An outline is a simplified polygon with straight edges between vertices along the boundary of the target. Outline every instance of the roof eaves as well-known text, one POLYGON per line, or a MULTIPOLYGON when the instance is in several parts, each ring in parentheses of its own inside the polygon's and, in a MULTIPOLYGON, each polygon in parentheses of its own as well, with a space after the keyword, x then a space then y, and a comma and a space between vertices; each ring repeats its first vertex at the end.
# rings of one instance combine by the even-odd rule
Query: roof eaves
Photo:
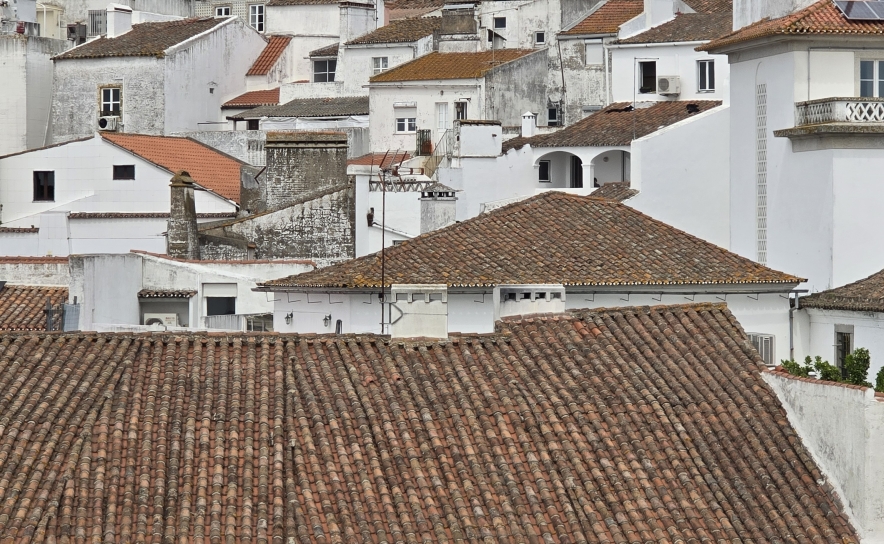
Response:
MULTIPOLYGON (((227 18, 219 18, 219 23, 195 35, 167 48, 163 53, 164 57, 170 55, 198 40, 227 25, 232 24, 240 18, 236 17, 229 17, 227 18)), ((250 28, 253 28, 249 25, 250 28)))

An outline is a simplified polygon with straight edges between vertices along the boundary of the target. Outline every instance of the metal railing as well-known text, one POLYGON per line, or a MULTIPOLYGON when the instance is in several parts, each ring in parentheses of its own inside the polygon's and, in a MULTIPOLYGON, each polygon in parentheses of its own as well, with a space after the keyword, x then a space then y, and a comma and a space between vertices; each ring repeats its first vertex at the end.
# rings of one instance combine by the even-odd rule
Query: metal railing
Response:
POLYGON ((416 145, 415 156, 430 156, 432 153, 432 131, 429 129, 420 129, 416 131, 416 145))
POLYGON ((884 98, 826 98, 797 103, 796 105, 795 120, 796 126, 843 122, 848 123, 884 123, 884 98))
POLYGON ((444 161, 448 160, 449 162, 452 154, 453 148, 451 141, 454 133, 449 129, 444 131, 433 150, 432 154, 427 160, 424 165, 425 173, 428 177, 435 179, 436 172, 441 165, 442 166, 444 161))
POLYGON ((216 329, 232 331, 254 332, 273 331, 272 327, 273 319, 271 314, 233 314, 229 315, 216 315, 203 317, 203 326, 207 329, 216 329))
POLYGON ((44 311, 46 318, 46 331, 73 331, 78 330, 79 314, 80 304, 72 304, 62 303, 54 305, 47 299, 44 311))
POLYGON ((406 192, 420 192, 437 183, 431 180, 426 181, 406 180, 387 180, 386 183, 379 180, 369 180, 369 190, 372 192, 378 192, 385 191, 389 193, 406 192))

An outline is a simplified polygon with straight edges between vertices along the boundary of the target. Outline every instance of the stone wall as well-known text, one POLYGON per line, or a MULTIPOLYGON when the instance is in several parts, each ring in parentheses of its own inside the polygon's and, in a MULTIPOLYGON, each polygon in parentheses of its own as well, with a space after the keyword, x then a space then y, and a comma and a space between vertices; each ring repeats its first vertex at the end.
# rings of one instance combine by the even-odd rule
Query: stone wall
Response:
POLYGON ((264 198, 268 209, 278 209, 299 200, 306 194, 344 183, 346 179, 347 157, 347 136, 339 132, 308 132, 268 132, 265 146, 266 154, 266 168, 257 183, 264 188, 264 198))
POLYGON ((70 284, 71 273, 68 259, 55 257, 0 257, 0 281, 5 281, 11 284, 66 286, 70 284))
POLYGON ((264 147, 266 139, 266 132, 259 130, 239 130, 235 131, 226 130, 222 131, 198 131, 176 132, 171 135, 191 138, 251 165, 260 166, 265 165, 264 147))

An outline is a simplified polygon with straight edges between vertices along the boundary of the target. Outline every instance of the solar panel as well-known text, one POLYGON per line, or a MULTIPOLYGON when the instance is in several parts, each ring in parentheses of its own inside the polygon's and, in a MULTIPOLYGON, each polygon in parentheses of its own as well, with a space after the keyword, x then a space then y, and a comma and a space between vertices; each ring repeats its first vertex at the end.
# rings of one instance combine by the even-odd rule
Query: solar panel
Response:
POLYGON ((834 3, 847 19, 852 20, 884 20, 884 2, 877 0, 835 0, 834 3))

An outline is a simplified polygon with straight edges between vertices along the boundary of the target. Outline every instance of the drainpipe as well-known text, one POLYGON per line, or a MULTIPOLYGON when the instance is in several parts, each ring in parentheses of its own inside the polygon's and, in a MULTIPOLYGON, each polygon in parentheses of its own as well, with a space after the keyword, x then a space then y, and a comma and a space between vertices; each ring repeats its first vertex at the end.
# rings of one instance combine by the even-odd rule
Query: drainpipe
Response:
POLYGON ((604 105, 606 106, 610 104, 609 99, 610 95, 609 84, 609 57, 608 59, 609 52, 605 38, 602 38, 603 53, 604 59, 604 90, 605 94, 604 101, 604 105))
POLYGON ((799 298, 796 293, 796 295, 794 298, 794 304, 789 310, 789 346, 790 360, 794 360, 794 312, 800 308, 799 303, 799 298))

